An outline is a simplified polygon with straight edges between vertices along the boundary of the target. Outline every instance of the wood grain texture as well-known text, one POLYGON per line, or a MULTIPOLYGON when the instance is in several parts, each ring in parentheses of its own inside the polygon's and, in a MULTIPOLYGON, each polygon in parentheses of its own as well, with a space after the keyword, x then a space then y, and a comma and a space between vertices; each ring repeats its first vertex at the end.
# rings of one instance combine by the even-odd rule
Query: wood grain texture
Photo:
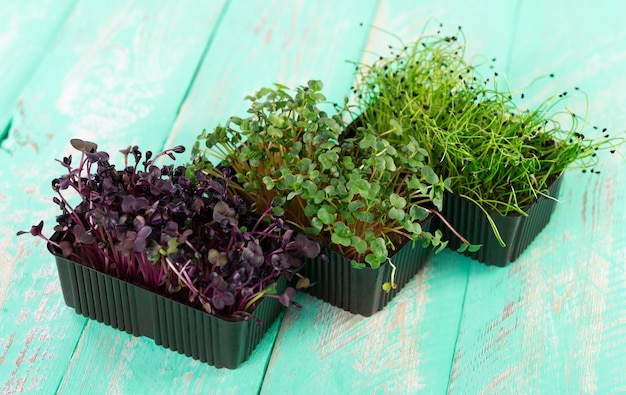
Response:
MULTIPOLYGON (((6 2, 0 3, 0 14, 5 22, 0 25, 0 73, 2 84, 0 91, 0 164, 4 165, 9 159, 9 155, 6 151, 11 149, 11 145, 3 141, 11 125, 12 111, 24 86, 38 67, 48 48, 53 43, 58 31, 63 24, 75 1, 40 1, 6 2)), ((6 294, 10 277, 12 270, 0 270, 0 306, 6 294)), ((0 194, 0 208, 3 208, 3 197, 6 192, 0 194)))
MULTIPOLYGON (((24 1, 6 1, 0 3, 0 13, 3 22, 0 26, 0 76, 2 76, 2 88, 0 92, 0 142, 4 138, 11 119, 11 111, 23 87, 33 74, 50 47, 53 43, 57 34, 74 5, 75 0, 54 1, 50 0, 26 0, 24 1)), ((8 145, 2 143, 2 149, 6 150, 12 148, 8 145)))
MULTIPOLYGON (((599 175, 582 174, 579 170, 568 171, 565 178, 560 202, 549 225, 515 264, 503 270, 472 266, 450 388, 450 393, 624 393, 626 388, 626 309, 623 302, 626 297, 626 214, 624 210, 626 191, 623 181, 626 171, 625 159, 607 154, 599 175)), ((625 8, 621 3, 580 1, 574 6, 569 2, 523 1, 509 76, 512 85, 524 85, 538 75, 552 73, 557 77, 541 81, 529 91, 531 103, 550 94, 568 91, 572 94, 576 85, 589 94, 589 119, 614 135, 624 135, 625 116, 619 104, 624 102, 625 83, 623 72, 626 61, 625 32, 620 21, 625 8)), ((574 97, 566 104, 579 114, 585 111, 585 101, 574 97)), ((586 134, 594 133, 590 127, 586 134)))
POLYGON ((280 318, 272 326, 250 358, 235 370, 217 369, 205 364, 164 348, 155 346, 152 340, 119 332, 93 321, 88 322, 83 339, 78 345, 74 357, 57 393, 63 394, 92 393, 131 394, 169 394, 173 393, 190 394, 210 393, 231 394, 252 394, 257 393, 263 378, 263 374, 280 324, 280 318))
MULTIPOLYGON (((505 72, 512 87, 523 87, 539 75, 556 74, 527 89, 522 105, 531 105, 544 95, 581 88, 589 94, 589 120, 613 134, 623 133, 626 117, 621 104, 626 102, 624 6, 616 1, 477 0, 470 5, 463 1, 300 1, 162 2, 117 0, 108 2, 54 2, 55 11, 42 12, 53 2, 0 3, 0 11, 16 22, 0 25, 0 71, 10 63, 7 53, 22 59, 23 68, 0 74, 4 90, 0 92, 0 118, 14 119, 0 154, 0 288, 0 393, 264 393, 330 394, 341 393, 508 393, 626 393, 626 184, 626 163, 622 157, 609 156, 596 176, 570 170, 565 179, 561 199, 551 222, 516 263, 505 269, 489 268, 449 251, 439 254, 383 311, 366 320, 301 294, 302 312, 290 310, 273 326, 248 361, 235 371, 216 369, 157 346, 150 339, 136 338, 79 316, 63 304, 54 264, 41 241, 13 236, 41 218, 50 220, 56 212, 50 203, 49 180, 61 171, 53 159, 71 153, 67 140, 72 137, 94 139, 109 152, 133 143, 152 150, 177 144, 190 145, 202 128, 209 128, 246 109, 245 95, 274 82, 297 86, 312 78, 323 79, 328 101, 342 101, 354 79, 354 68, 346 60, 372 59, 366 52, 385 53, 394 39, 376 28, 388 30, 410 42, 428 25, 433 32, 443 22, 442 34, 454 34, 459 24, 467 38, 468 56, 482 54, 488 59, 497 58, 494 71, 505 72)), ((575 99, 567 103, 578 113, 584 113, 585 102, 575 99)))
POLYGON ((374 15, 375 1, 349 1, 335 2, 323 1, 316 2, 298 1, 287 2, 275 0, 268 2, 256 2, 235 1, 231 3, 221 27, 215 37, 189 94, 181 110, 166 145, 192 144, 203 129, 210 129, 225 121, 231 116, 244 114, 250 103, 243 99, 263 87, 278 83, 293 87, 306 84, 309 79, 323 80, 324 93, 329 102, 340 102, 348 92, 353 79, 354 67, 346 62, 360 57, 368 31, 367 25, 374 15))
POLYGON ((368 318, 349 313, 309 296, 298 299, 306 307, 300 312, 288 311, 280 331, 262 388, 262 393, 306 394, 419 393, 440 393, 446 389, 462 303, 465 282, 469 268, 465 258, 447 251, 440 254, 437 265, 429 263, 383 310, 368 318))
POLYGON ((54 159, 70 153, 68 138, 77 137, 96 140, 104 150, 113 152, 130 144, 141 144, 143 148, 161 149, 213 28, 213 24, 222 9, 222 3, 189 2, 185 3, 112 1, 104 3, 89 2, 79 3, 70 15, 57 41, 22 94, 13 113, 13 123, 8 137, 13 148, 10 153, 3 153, 0 204, 6 219, 0 229, 2 271, 12 273, 6 300, 0 300, 2 323, 0 334, 0 393, 26 392, 51 393, 56 391, 83 332, 86 320, 64 307, 53 262, 42 243, 31 239, 14 237, 16 230, 27 229, 41 218, 49 219, 56 215, 51 199, 50 180, 63 169, 55 164, 54 159))

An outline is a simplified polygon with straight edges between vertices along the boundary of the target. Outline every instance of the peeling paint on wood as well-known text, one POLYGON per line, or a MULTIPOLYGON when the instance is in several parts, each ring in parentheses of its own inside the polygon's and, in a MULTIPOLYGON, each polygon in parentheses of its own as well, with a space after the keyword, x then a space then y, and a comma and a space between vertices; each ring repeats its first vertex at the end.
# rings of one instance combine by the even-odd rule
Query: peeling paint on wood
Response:
MULTIPOLYGON (((448 250, 438 255, 383 311, 368 319, 351 315, 303 294, 297 298, 305 307, 301 312, 290 310, 274 324, 249 361, 235 371, 219 370, 154 345, 150 339, 136 338, 75 314, 63 302, 53 262, 41 241, 13 236, 44 217, 51 224, 49 180, 59 172, 52 160, 72 152, 66 141, 71 137, 92 138, 111 151, 134 143, 153 150, 177 144, 190 145, 201 130, 224 122, 229 115, 246 111, 245 95, 274 82, 297 86, 309 79, 322 79, 329 102, 340 102, 354 82, 354 66, 346 62, 372 59, 370 53, 385 53, 394 39, 380 28, 399 34, 406 42, 416 37, 427 25, 436 28, 441 21, 444 34, 462 26, 470 53, 496 58, 495 70, 507 73, 511 87, 524 86, 541 74, 556 73, 526 90, 522 105, 530 106, 544 95, 581 88, 589 95, 589 121, 615 136, 625 131, 626 117, 621 104, 626 102, 624 7, 620 2, 518 0, 506 2, 493 0, 461 1, 306 1, 150 2, 144 0, 99 2, 45 0, 1 3, 0 12, 7 22, 0 27, 0 132, 10 123, 8 140, 0 151, 0 256, 0 393, 209 393, 516 393, 626 393, 626 210, 625 159, 610 155, 597 176, 571 170, 565 178, 559 204, 551 222, 518 261, 505 269, 486 267, 448 250)), ((585 102, 572 100, 572 110, 584 114, 585 102)))

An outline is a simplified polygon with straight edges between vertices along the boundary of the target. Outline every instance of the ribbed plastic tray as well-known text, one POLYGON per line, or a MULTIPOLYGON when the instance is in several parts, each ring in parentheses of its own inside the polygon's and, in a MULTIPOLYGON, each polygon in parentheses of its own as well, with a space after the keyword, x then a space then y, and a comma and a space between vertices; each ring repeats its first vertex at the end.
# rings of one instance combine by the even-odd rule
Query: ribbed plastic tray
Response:
MULTIPOLYGON (((549 222, 557 203, 554 199, 547 198, 542 196, 526 211, 527 216, 517 214, 513 215, 503 216, 495 212, 490 213, 506 246, 502 247, 498 242, 485 214, 474 204, 468 200, 453 194, 445 193, 442 214, 456 230, 473 244, 482 244, 482 249, 472 253, 466 251, 464 254, 487 265, 493 265, 503 267, 517 259, 549 222)), ((460 242, 441 221, 436 220, 435 224, 449 241, 448 248, 456 249, 460 246, 460 242)), ((560 176, 548 189, 549 196, 557 198, 561 187, 563 176, 560 176)))
MULTIPOLYGON (((252 313, 260 320, 260 325, 250 319, 243 321, 228 321, 154 293, 138 286, 97 271, 62 257, 55 255, 56 262, 65 303, 75 309, 76 313, 136 336, 144 336, 154 339, 156 344, 217 367, 235 368, 248 358, 263 336, 280 313, 282 306, 276 298, 264 298, 252 313)), ((282 278, 278 284, 278 289, 284 289, 286 279, 282 278)))
MULTIPOLYGON (((386 292, 382 289, 382 285, 391 280, 392 266, 384 263, 379 269, 364 268, 359 270, 351 266, 351 260, 324 246, 320 255, 326 254, 329 260, 325 262, 320 257, 313 259, 309 259, 300 272, 304 276, 309 278, 313 286, 304 291, 335 306, 350 312, 368 317, 383 309, 397 294, 421 269, 433 253, 432 248, 423 248, 421 242, 408 242, 390 258, 396 268, 394 278, 397 288, 386 292)), ((423 227, 428 230, 429 222, 423 227)))

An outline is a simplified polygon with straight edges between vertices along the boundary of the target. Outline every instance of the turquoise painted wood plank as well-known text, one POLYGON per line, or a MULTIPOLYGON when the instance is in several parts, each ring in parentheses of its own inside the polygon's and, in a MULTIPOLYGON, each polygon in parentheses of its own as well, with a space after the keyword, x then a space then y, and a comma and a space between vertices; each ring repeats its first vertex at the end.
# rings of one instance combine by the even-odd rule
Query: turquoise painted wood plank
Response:
MULTIPOLYGON (((443 393, 447 391, 463 304, 468 272, 472 262, 465 257, 446 251, 434 257, 432 264, 403 290, 393 302, 382 311, 367 319, 349 314, 310 298, 303 300, 306 309, 301 313, 288 312, 278 337, 261 393, 267 394, 279 392, 305 394, 332 393, 443 393), (304 375, 315 378, 296 386, 290 385, 304 375), (306 362, 299 362, 306 355, 306 362)), ((491 57, 506 59, 513 34, 512 27, 517 14, 516 2, 478 1, 469 9, 463 1, 438 2, 382 1, 378 5, 362 61, 369 62, 380 54, 388 54, 388 44, 397 45, 397 41, 385 31, 399 35, 405 43, 414 40, 424 31, 435 34, 442 22, 441 34, 454 35, 460 25, 467 38, 467 53, 469 57, 487 54, 491 57), (482 11, 488 9, 499 18, 490 17, 482 11), (486 18, 495 19, 495 23, 485 23, 486 18)))
POLYGON ((382 0, 379 4, 367 47, 368 52, 359 60, 365 63, 370 63, 380 55, 388 55, 388 45, 398 45, 398 40, 388 33, 396 34, 404 43, 410 43, 423 34, 439 34, 448 36, 457 35, 459 26, 466 40, 466 59, 478 62, 484 62, 504 69, 508 68, 511 44, 515 34, 520 0, 509 1, 483 0, 474 1, 471 6, 460 0, 440 2, 430 0, 417 2, 404 0, 398 1, 382 0))
POLYGON ((125 333, 117 335, 109 328, 96 322, 88 321, 84 336, 77 348, 67 373, 57 393, 62 394, 90 394, 109 393, 132 394, 170 394, 174 393, 189 394, 209 393, 214 394, 253 394, 257 393, 263 378, 263 374, 280 324, 280 319, 274 323, 249 360, 245 362, 235 370, 213 368, 208 365, 161 347, 156 347, 151 339, 134 337, 125 333))
POLYGON ((301 296, 298 300, 305 306, 301 312, 288 311, 281 327, 261 393, 302 394, 430 393, 447 388, 449 369, 457 331, 468 267, 467 262, 450 252, 443 252, 436 264, 429 263, 383 310, 368 318, 346 312, 310 296, 301 296))
POLYGON ((324 81, 324 92, 329 102, 341 102, 353 81, 354 67, 345 61, 357 58, 362 50, 368 29, 358 23, 369 24, 375 9, 375 1, 314 2, 233 2, 196 79, 194 85, 181 110, 166 145, 186 144, 192 145, 200 131, 222 124, 232 115, 244 113, 250 103, 243 99, 263 87, 279 83, 292 87, 306 84, 308 80, 315 79, 324 81))
MULTIPOLYGON (((56 214, 51 204, 50 179, 63 170, 52 160, 72 152, 67 141, 72 137, 94 139, 106 150, 111 151, 139 142, 144 149, 161 149, 223 7, 223 2, 136 2, 113 1, 104 3, 82 2, 77 5, 55 44, 22 94, 13 114, 14 121, 9 136, 13 149, 2 156, 0 208, 4 216, 0 232, 3 282, 0 302, 2 325, 0 329, 0 393, 27 392, 52 393, 57 390, 80 339, 87 320, 74 314, 63 303, 53 262, 42 243, 25 238, 15 239, 15 230, 26 229, 40 218, 50 219, 56 214)), ((121 338, 115 329, 106 328, 111 331, 121 338)))
POLYGON ((37 151, 42 144, 74 136, 106 142, 102 138, 114 136, 110 141, 123 145, 153 142, 155 147, 162 147, 165 135, 177 113, 181 98, 185 95, 215 22, 215 10, 220 10, 223 2, 207 5, 190 1, 174 7, 166 2, 134 2, 114 3, 99 16, 93 12, 94 5, 88 2, 80 3, 70 17, 72 24, 64 30, 65 41, 57 43, 53 53, 40 68, 12 114, 14 119, 7 143, 13 146, 30 146, 37 151), (101 17, 107 22, 99 31, 91 26, 102 24, 101 17), (40 122, 42 126, 33 132, 35 122, 40 122), (119 141, 119 136, 131 136, 129 140, 119 141), (152 15, 146 8, 156 10, 152 15), (40 75, 46 80, 43 84, 40 75))
MULTIPOLYGON (((600 175, 583 174, 578 170, 567 172, 560 202, 551 222, 516 263, 505 269, 492 269, 477 265, 472 266, 450 389, 450 393, 626 393, 626 267, 626 188, 623 182, 626 171, 626 164, 621 157, 609 155, 602 165, 600 175)), ((626 82, 623 73, 626 57, 625 32, 620 19, 625 10, 622 2, 562 1, 524 1, 522 5, 509 76, 513 86, 526 84, 539 74, 555 73, 556 78, 543 81, 532 90, 530 101, 549 94, 570 91, 577 85, 589 94, 589 119, 615 135, 624 133, 626 117, 619 104, 625 102, 626 82)), ((584 102, 575 98, 568 103, 579 114, 584 110, 584 102)))
POLYGON ((24 1, 6 1, 0 3, 0 13, 4 22, 0 26, 0 76, 2 76, 2 88, 0 92, 0 142, 8 129, 11 116, 11 111, 16 102, 21 90, 38 66, 40 61, 45 55, 74 5, 75 0, 54 1, 50 0, 28 0, 24 1))

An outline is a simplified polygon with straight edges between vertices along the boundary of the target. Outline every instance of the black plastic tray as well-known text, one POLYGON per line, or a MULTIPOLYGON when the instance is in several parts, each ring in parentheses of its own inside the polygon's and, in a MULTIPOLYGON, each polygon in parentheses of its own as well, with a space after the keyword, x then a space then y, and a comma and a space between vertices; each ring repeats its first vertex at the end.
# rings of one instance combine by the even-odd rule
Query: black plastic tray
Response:
MULTIPOLYGON (((419 271, 433 254, 432 248, 423 248, 421 242, 408 242, 390 258, 396 267, 394 278, 397 288, 386 292, 381 288, 384 283, 391 280, 392 265, 384 264, 378 269, 365 268, 359 269, 352 267, 351 260, 326 247, 322 247, 322 254, 327 254, 328 261, 323 261, 320 257, 308 260, 299 273, 309 278, 314 285, 304 291, 312 295, 346 311, 368 317, 383 309, 397 294, 419 271)), ((425 230, 430 226, 430 221, 424 225, 425 230)))
MULTIPOLYGON (((62 257, 55 255, 57 267, 65 303, 75 309, 76 313, 136 336, 144 336, 154 339, 156 344, 217 367, 235 368, 248 358, 263 336, 280 313, 282 306, 276 298, 264 298, 252 313, 260 320, 260 325, 250 319, 243 321, 227 321, 111 276, 97 271, 62 257)), ((284 289, 285 279, 281 277, 277 289, 284 289)))
MULTIPOLYGON (((517 214, 513 215, 503 216, 495 212, 490 212, 490 216, 494 221, 506 246, 502 247, 498 242, 485 214, 481 209, 468 200, 453 194, 445 193, 442 214, 456 230, 473 244, 482 244, 482 249, 472 253, 466 251, 464 254, 487 265, 493 265, 503 267, 517 259, 549 222, 557 203, 554 199, 547 198, 542 196, 526 211, 527 216, 517 214)), ((448 248, 456 249, 460 246, 460 242, 441 221, 436 220, 434 226, 440 229, 449 241, 448 248)), ((549 196, 557 198, 560 191, 563 175, 555 180, 548 190, 549 196)))

